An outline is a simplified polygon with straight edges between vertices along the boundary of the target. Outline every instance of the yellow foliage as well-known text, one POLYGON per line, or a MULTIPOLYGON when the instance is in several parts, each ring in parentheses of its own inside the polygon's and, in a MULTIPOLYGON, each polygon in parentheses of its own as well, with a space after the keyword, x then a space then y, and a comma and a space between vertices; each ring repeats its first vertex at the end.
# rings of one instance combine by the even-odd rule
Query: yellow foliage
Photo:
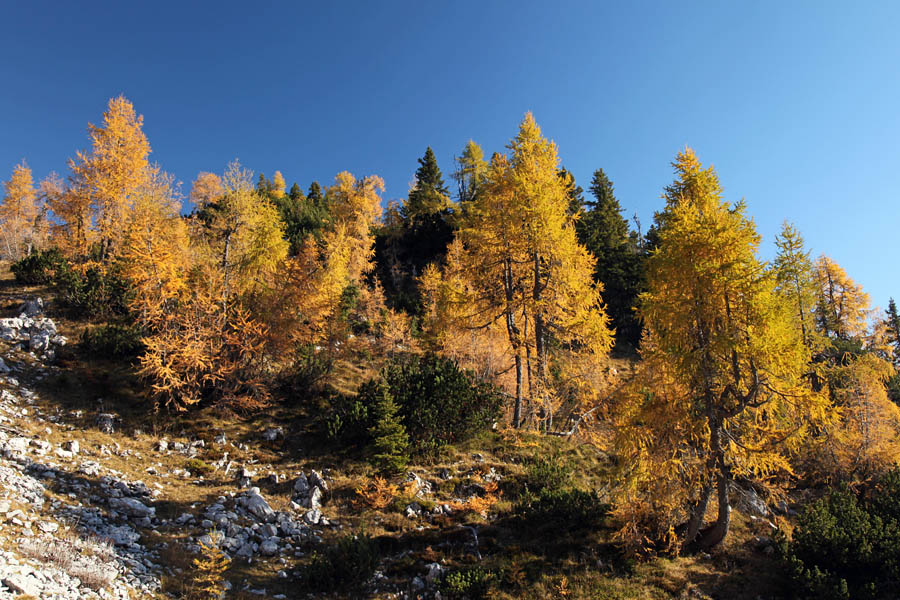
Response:
POLYGON ((373 509, 380 510, 389 506, 398 493, 399 489, 397 485, 390 483, 380 476, 376 476, 366 487, 360 487, 355 490, 361 503, 373 509))
POLYGON ((73 182, 71 192, 63 197, 63 201, 72 203, 72 207, 64 207, 56 214, 63 222, 73 250, 86 251, 87 205, 93 208, 93 221, 101 246, 101 256, 105 258, 117 249, 135 193, 146 184, 150 175, 148 156, 151 150, 146 137, 142 131, 143 117, 136 115, 132 103, 121 96, 109 100, 102 127, 90 124, 88 129, 92 143, 91 154, 78 152, 75 160, 70 161, 73 182))
POLYGON ((448 253, 443 272, 431 268, 423 275, 422 285, 427 301, 426 307, 433 343, 450 348, 463 331, 468 330, 493 338, 499 328, 505 330, 507 367, 515 368, 515 425, 519 425, 523 397, 542 401, 546 426, 551 427, 555 396, 549 387, 548 364, 566 354, 576 354, 599 369, 611 346, 612 336, 600 295, 601 289, 593 282, 594 259, 577 240, 565 182, 558 176, 559 162, 556 145, 542 137, 542 133, 529 112, 510 146, 510 158, 495 154, 473 199, 467 203, 462 227, 448 253), (550 347, 551 332, 555 343, 550 347))
POLYGON ((879 475, 900 463, 900 408, 888 398, 884 383, 895 372, 889 362, 870 353, 857 356, 844 356, 838 363, 826 370, 833 400, 838 410, 839 420, 832 426, 825 429, 810 448, 810 468, 823 479, 841 479, 849 476, 865 478, 879 475))
MULTIPOLYGON (((230 564, 231 560, 214 542, 209 546, 201 541, 199 544, 201 549, 201 557, 193 560, 193 564, 196 570, 194 574, 195 583, 199 586, 199 592, 202 597, 208 600, 219 600, 225 592, 223 577, 230 564)), ((214 529, 210 536, 216 539, 217 533, 214 529)))
POLYGON ((286 191, 286 183, 284 178, 280 171, 275 171, 272 182, 272 187, 271 194, 276 197, 281 197, 285 195, 286 191))
POLYGON ((221 179, 217 174, 208 172, 200 172, 193 183, 190 195, 190 199, 196 206, 200 207, 205 206, 214 202, 221 198, 225 192, 221 179))
POLYGON ((827 398, 810 390, 803 379, 808 371, 808 354, 788 300, 775 292, 774 277, 757 258, 759 238, 752 221, 745 217, 743 202, 732 206, 722 200, 718 180, 712 168, 703 169, 692 150, 679 153, 675 165, 678 180, 667 189, 668 205, 660 220, 660 245, 648 264, 648 291, 641 296, 645 331, 642 347, 643 362, 635 380, 624 389, 615 410, 618 449, 623 458, 624 472, 617 513, 624 524, 618 537, 636 551, 650 541, 659 549, 673 546, 673 531, 687 523, 677 545, 715 545, 727 534, 730 521, 730 485, 736 479, 754 480, 760 486, 776 486, 791 470, 790 457, 798 453, 812 428, 827 425, 831 410, 827 398), (716 490, 719 512, 715 524, 701 534, 706 507, 716 490))
POLYGON ((0 233, 3 239, 6 255, 14 260, 18 260, 29 253, 32 247, 39 236, 37 230, 39 212, 38 195, 34 187, 31 170, 24 161, 15 166, 11 178, 4 183, 4 195, 0 210, 0 233))

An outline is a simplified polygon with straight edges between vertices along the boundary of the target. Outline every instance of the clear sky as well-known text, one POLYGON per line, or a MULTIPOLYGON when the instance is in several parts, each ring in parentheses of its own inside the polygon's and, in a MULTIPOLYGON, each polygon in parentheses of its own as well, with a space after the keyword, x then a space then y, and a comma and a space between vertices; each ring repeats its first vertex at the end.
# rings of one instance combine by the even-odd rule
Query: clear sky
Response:
POLYGON ((813 252, 830 254, 882 306, 900 290, 900 2, 767 1, 605 2, 395 2, 63 2, 2 2, 0 16, 0 179, 7 179, 16 163, 25 157, 39 179, 52 169, 65 174, 67 158, 88 145, 87 122, 99 122, 108 98, 124 93, 143 116, 154 160, 188 186, 200 170, 220 172, 236 156, 248 168, 271 176, 276 169, 305 188, 316 178, 325 185, 341 170, 384 177, 387 198, 404 198, 421 154, 431 144, 448 181, 453 158, 472 137, 489 153, 503 149, 526 111, 531 110, 546 134, 558 143, 563 163, 585 189, 595 168, 605 169, 628 216, 637 212, 646 230, 663 187, 673 179, 670 163, 680 147, 693 146, 703 162, 715 164, 729 200, 745 199, 764 239, 763 256, 772 257, 774 236, 785 218, 796 223, 813 252))

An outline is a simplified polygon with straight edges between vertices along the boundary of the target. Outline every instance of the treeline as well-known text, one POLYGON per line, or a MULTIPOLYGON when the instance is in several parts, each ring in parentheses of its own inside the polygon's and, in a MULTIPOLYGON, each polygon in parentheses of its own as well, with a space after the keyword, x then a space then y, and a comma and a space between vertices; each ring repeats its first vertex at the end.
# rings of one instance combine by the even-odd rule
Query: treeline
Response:
POLYGON ((716 173, 687 148, 675 157, 675 181, 663 191, 665 203, 645 235, 630 228, 604 171, 596 170, 586 197, 529 113, 505 150, 488 158, 477 143, 469 141, 454 165, 452 193, 430 147, 421 160, 408 199, 382 207, 382 179, 339 173, 330 186, 288 187, 280 172, 256 177, 234 161, 222 174, 200 173, 189 192, 195 210, 185 216, 172 178, 148 160, 150 148, 130 102, 112 99, 101 126, 90 126, 92 150, 75 155, 66 182, 52 175, 35 187, 25 164, 15 168, 2 209, 2 236, 19 278, 56 279, 70 304, 126 324, 137 338, 140 373, 149 380, 157 402, 181 409, 219 402, 246 410, 271 403, 276 381, 304 392, 343 357, 389 367, 337 413, 332 429, 369 440, 384 467, 403 465, 403 450, 454 438, 440 427, 439 408, 417 406, 425 380, 450 374, 460 392, 459 428, 469 429, 468 412, 482 428, 495 416, 496 398, 504 396, 511 425, 586 436, 613 446, 623 466, 616 509, 622 543, 636 551, 688 551, 716 546, 729 532, 732 497, 741 490, 777 500, 789 482, 870 479, 891 468, 900 456, 900 383, 896 374, 900 352, 900 320, 893 300, 884 315, 874 314, 864 291, 827 255, 813 260, 799 233, 787 222, 777 240, 778 255, 771 265, 758 258, 761 239, 743 204, 724 201, 716 173), (635 377, 622 382, 607 359, 614 346, 641 349, 635 377), (482 414, 473 407, 482 399, 493 407, 482 414), (428 413, 429 425, 414 424, 415 415, 428 413), (713 507, 719 516, 707 525, 704 515, 713 507))

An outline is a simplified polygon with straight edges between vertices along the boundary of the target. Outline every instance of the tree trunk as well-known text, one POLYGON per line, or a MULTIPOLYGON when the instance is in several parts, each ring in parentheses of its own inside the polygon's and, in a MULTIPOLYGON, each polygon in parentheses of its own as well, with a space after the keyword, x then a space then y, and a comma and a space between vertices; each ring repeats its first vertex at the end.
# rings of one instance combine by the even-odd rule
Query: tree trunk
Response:
POLYGON ((699 533, 702 527, 704 519, 713 490, 713 486, 710 481, 703 488, 699 499, 692 511, 687 527, 682 546, 682 552, 686 552, 691 548, 699 533))
POLYGON ((721 469, 717 475, 717 486, 718 514, 716 522, 708 529, 702 535, 698 543, 699 548, 705 550, 713 547, 722 542, 729 532, 730 526, 730 517, 731 509, 729 496, 730 478, 728 471, 725 465, 721 465, 721 469))
POLYGON ((521 416, 523 377, 521 350, 519 331, 515 324, 513 309, 514 290, 513 288, 511 263, 508 258, 505 262, 504 277, 504 288, 506 300, 505 317, 509 340, 514 352, 516 375, 516 396, 514 409, 513 424, 515 428, 519 428, 521 424, 521 416))

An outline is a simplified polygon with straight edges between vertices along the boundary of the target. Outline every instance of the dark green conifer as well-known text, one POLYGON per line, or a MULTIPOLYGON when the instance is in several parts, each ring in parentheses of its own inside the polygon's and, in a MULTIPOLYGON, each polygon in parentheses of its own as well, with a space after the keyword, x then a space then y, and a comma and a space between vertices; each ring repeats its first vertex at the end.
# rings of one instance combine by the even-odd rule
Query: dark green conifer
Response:
POLYGON ((401 471, 408 463, 409 439, 407 432, 399 417, 399 409, 395 402, 385 381, 381 381, 376 384, 376 402, 374 407, 375 423, 369 431, 372 441, 371 448, 372 452, 371 459, 372 464, 380 471, 386 473, 395 473, 401 471))

